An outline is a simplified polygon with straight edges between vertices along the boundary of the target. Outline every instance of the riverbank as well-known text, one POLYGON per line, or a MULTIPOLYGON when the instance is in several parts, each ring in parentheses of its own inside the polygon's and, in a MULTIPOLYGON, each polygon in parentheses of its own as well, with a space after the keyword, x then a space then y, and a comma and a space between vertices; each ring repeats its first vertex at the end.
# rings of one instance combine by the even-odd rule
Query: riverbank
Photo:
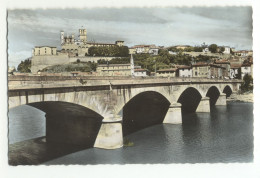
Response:
POLYGON ((252 102, 253 104, 253 100, 254 98, 253 93, 245 93, 243 94, 232 94, 228 99, 227 97, 227 101, 232 102, 238 101, 243 102, 252 102))

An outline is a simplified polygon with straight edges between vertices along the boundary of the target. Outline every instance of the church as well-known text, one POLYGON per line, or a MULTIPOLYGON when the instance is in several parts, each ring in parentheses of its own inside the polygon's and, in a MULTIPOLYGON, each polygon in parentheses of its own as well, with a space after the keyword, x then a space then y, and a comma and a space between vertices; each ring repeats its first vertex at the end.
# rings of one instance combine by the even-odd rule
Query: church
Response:
POLYGON ((71 56, 87 56, 88 54, 88 49, 93 46, 98 47, 103 46, 113 46, 117 45, 118 46, 122 46, 124 45, 124 41, 121 41, 119 40, 114 43, 106 43, 88 42, 87 39, 87 33, 86 29, 79 29, 79 33, 78 38, 77 37, 76 39, 74 34, 68 35, 67 33, 66 37, 64 31, 60 31, 61 49, 62 47, 61 52, 66 53, 67 53, 71 56))

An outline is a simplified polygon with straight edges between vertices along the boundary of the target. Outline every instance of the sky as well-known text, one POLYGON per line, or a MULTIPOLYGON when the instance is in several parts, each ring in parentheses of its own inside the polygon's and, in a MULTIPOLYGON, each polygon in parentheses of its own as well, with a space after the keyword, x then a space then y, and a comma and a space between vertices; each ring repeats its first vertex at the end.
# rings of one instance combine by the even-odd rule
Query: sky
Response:
POLYGON ((8 10, 8 15, 7 19, 8 25, 8 65, 17 67, 21 61, 31 56, 31 52, 34 46, 39 46, 44 45, 60 47, 60 32, 62 29, 65 33, 78 35, 78 29, 84 27, 87 31, 88 40, 99 42, 104 42, 113 43, 117 40, 124 40, 126 45, 130 47, 139 44, 154 44, 158 46, 187 45, 201 45, 202 43, 224 45, 234 47, 238 50, 245 49, 252 50, 252 8, 248 6, 230 6, 228 7, 180 7, 158 8, 97 8, 75 9, 46 9, 48 10, 38 9, 32 10, 20 9, 8 10))

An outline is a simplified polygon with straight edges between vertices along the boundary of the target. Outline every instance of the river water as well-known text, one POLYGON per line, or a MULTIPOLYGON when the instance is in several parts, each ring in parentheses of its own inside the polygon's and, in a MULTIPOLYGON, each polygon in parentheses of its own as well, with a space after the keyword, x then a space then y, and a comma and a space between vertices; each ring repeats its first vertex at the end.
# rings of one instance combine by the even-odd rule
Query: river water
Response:
MULTIPOLYGON (((66 153, 57 158, 42 161, 36 164, 54 165, 52 164, 144 164, 148 163, 150 164, 187 163, 221 163, 244 162, 253 162, 253 103, 235 102, 230 102, 225 106, 215 106, 211 108, 211 113, 192 113, 183 115, 183 123, 179 125, 161 124, 152 126, 133 133, 126 137, 135 145, 131 147, 125 147, 114 150, 107 150, 95 148, 81 149, 66 153)), ((18 157, 24 149, 19 149, 23 144, 23 148, 30 147, 31 142, 25 140, 39 140, 44 140, 45 132, 45 122, 44 113, 36 109, 29 106, 21 106, 10 110, 9 115, 9 143, 11 148, 16 146, 16 152, 11 149, 13 154, 12 159, 18 157)), ((40 152, 36 152, 36 157, 39 156, 40 152)))

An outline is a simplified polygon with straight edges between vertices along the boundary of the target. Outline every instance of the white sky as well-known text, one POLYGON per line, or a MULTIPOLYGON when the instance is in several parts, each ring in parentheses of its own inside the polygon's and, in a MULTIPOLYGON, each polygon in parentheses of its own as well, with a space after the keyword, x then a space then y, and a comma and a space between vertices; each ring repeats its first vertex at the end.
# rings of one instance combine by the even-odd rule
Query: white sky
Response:
POLYGON ((60 30, 64 30, 65 32, 78 34, 78 29, 82 26, 87 29, 88 40, 94 40, 97 42, 108 42, 112 43, 117 40, 124 40, 126 46, 132 46, 136 44, 154 44, 162 46, 168 46, 180 44, 199 45, 203 43, 210 44, 215 43, 219 45, 225 45, 233 47, 237 49, 252 49, 252 9, 250 6, 240 7, 230 6, 232 7, 178 7, 156 8, 100 8, 70 9, 49 9, 45 10, 41 9, 30 10, 28 9, 20 10, 14 9, 8 11, 8 40, 9 66, 16 66, 23 60, 31 56, 31 51, 34 46, 43 45, 56 46, 60 49, 60 30))

